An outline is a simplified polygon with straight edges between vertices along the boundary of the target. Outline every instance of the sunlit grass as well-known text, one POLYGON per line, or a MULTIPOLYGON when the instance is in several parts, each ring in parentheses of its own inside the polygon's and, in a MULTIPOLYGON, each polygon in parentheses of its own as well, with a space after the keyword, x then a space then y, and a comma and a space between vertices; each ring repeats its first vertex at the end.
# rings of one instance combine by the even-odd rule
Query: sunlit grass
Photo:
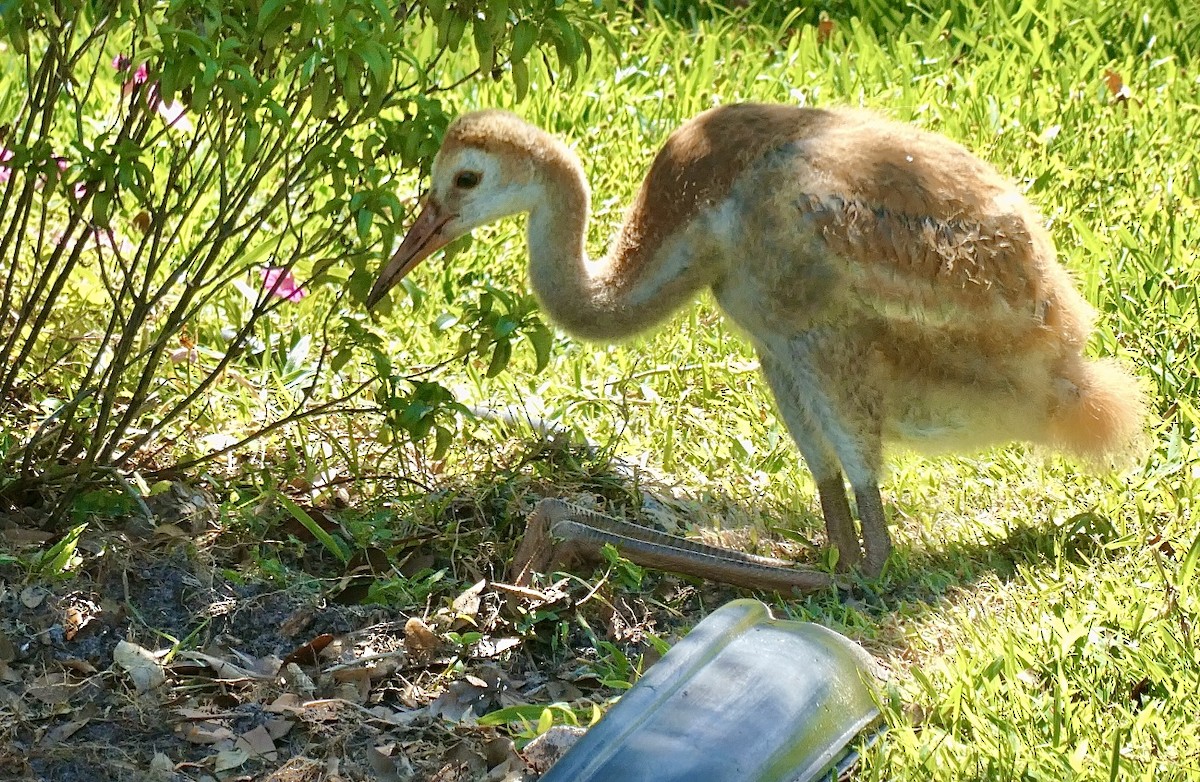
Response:
MULTIPOLYGON (((1186 629, 1197 615, 1196 590, 1179 564, 1195 539, 1197 354, 1198 153, 1200 80, 1184 43, 1196 22, 1166 3, 1133 9, 1082 3, 1008 9, 994 2, 983 15, 904 15, 896 27, 831 11, 835 33, 822 43, 814 26, 799 23, 785 32, 729 21, 702 24, 692 32, 638 23, 618 32, 627 50, 619 63, 600 55, 575 86, 551 92, 537 89, 515 110, 572 141, 588 166, 596 208, 589 248, 599 255, 660 142, 684 118, 718 103, 747 100, 870 107, 945 134, 971 147, 1018 182, 1047 218, 1063 259, 1101 315, 1092 352, 1117 355, 1132 364, 1151 389, 1156 413, 1153 452, 1128 473, 1092 476, 1071 460, 1014 447, 963 457, 927 459, 897 452, 885 487, 899 549, 874 599, 858 604, 819 597, 779 604, 788 613, 837 627, 866 643, 891 669, 888 734, 865 754, 866 779, 1183 779, 1200 777, 1200 745, 1188 737, 1200 672, 1186 629)), ((646 337, 618 347, 587 347, 564 341, 545 374, 484 379, 478 367, 460 367, 448 375, 469 395, 493 405, 528 405, 647 469, 650 475, 696 501, 763 509, 758 523, 820 537, 812 484, 776 421, 749 347, 705 300, 646 337)), ((473 247, 452 261, 455 270, 474 269, 503 287, 524 285, 521 225, 514 221, 478 235, 473 247)), ((512 103, 504 91, 486 87, 457 99, 462 109, 512 103)), ((425 362, 447 349, 434 339, 405 340, 406 353, 425 362)), ((431 291, 445 272, 436 260, 413 277, 431 291)), ((432 318, 437 295, 412 320, 432 318)))
MULTIPOLYGON (((600 255, 659 145, 680 121, 715 104, 744 100, 869 107, 955 138, 1014 178, 1047 218, 1061 255, 1100 314, 1092 352, 1126 359, 1151 388, 1155 417, 1149 454, 1125 474, 1090 475, 1077 463, 1017 446, 972 455, 931 459, 895 452, 884 488, 898 548, 886 576, 854 598, 826 595, 776 602, 780 612, 833 626, 866 644, 892 673, 884 693, 889 732, 865 753, 863 779, 1200 779, 1200 745, 1193 736, 1200 675, 1190 629, 1200 611, 1200 589, 1186 555, 1196 550, 1197 428, 1200 424, 1200 267, 1200 82, 1196 60, 1198 12, 1166 0, 1136 6, 1097 1, 890 4, 825 3, 834 30, 822 41, 813 17, 724 18, 695 25, 628 19, 614 30, 621 56, 597 47, 592 64, 569 85, 533 68, 531 93, 517 105, 508 86, 474 82, 442 98, 455 109, 506 106, 562 135, 580 151, 595 191, 590 251, 600 255)), ((694 502, 700 526, 753 522, 758 538, 781 546, 822 538, 812 482, 775 417, 751 349, 705 297, 651 334, 618 347, 587 346, 559 337, 549 367, 534 375, 534 350, 519 344, 510 372, 488 379, 486 359, 448 362, 430 375, 469 403, 523 409, 571 430, 639 472, 648 490, 694 502)), ((444 460, 428 459, 427 449, 376 450, 377 420, 327 421, 317 416, 298 425, 291 439, 266 439, 224 464, 225 474, 267 465, 253 490, 312 485, 348 475, 394 499, 398 519, 370 516, 361 527, 376 541, 456 492, 509 491, 491 468, 510 468, 531 431, 472 421, 444 460), (406 486, 388 480, 397 475, 421 482, 406 486)), ((516 292, 525 289, 523 225, 515 220, 478 233, 472 245, 447 262, 435 257, 411 276, 413 294, 382 322, 396 366, 413 370, 446 362, 456 351, 456 335, 439 320, 455 296, 476 293, 481 282, 516 292)), ((333 291, 326 290, 271 317, 278 361, 243 364, 228 374, 178 444, 185 454, 270 422, 290 405, 288 353, 322 329, 321 313, 333 291)), ((238 318, 236 301, 210 310, 193 332, 204 346, 238 318)), ((577 477, 531 466, 516 494, 532 485, 574 492, 577 477)), ((401 200, 416 199, 421 183, 398 172, 401 200)), ((519 497, 487 497, 489 507, 523 508, 519 497)), ((250 507, 258 496, 242 496, 229 504, 250 507)))

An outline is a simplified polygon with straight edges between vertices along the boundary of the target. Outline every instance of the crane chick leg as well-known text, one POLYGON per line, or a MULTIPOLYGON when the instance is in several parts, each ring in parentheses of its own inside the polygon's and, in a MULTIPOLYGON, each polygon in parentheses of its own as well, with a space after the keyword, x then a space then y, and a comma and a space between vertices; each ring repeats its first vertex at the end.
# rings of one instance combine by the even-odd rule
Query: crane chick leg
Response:
POLYGON ((838 569, 848 570, 856 568, 861 560, 861 547, 854 525, 845 489, 841 468, 836 454, 805 407, 798 400, 798 392, 789 372, 766 350, 760 352, 760 361, 763 373, 773 393, 780 415, 816 482, 829 544, 838 550, 838 569))
POLYGON ((875 484, 855 489, 857 509, 862 529, 862 535, 866 554, 863 572, 867 575, 873 577, 880 575, 892 548, 879 489, 875 484))
MULTIPOLYGON (((834 546, 838 551, 838 568, 842 570, 850 570, 858 566, 861 559, 861 549, 848 502, 842 475, 839 470, 832 478, 817 481, 817 487, 830 545, 834 546)), ((806 457, 806 463, 812 464, 806 457)))
POLYGON ((882 457, 882 430, 878 396, 867 387, 841 384, 837 387, 843 392, 834 402, 839 413, 819 417, 826 438, 830 441, 853 490, 865 551, 864 574, 874 578, 881 574, 892 548, 884 510, 878 486, 882 457))

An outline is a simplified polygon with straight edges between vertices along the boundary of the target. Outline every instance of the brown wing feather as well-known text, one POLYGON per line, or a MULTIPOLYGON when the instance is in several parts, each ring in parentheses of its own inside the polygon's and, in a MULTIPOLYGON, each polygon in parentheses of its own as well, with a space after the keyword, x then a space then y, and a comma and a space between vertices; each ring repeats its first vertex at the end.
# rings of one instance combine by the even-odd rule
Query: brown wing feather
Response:
POLYGON ((811 221, 832 253, 843 259, 848 281, 868 302, 892 315, 905 311, 916 317, 936 322, 961 316, 964 309, 982 316, 986 310, 995 309, 1037 317, 1042 286, 1031 232, 1019 214, 1003 213, 938 221, 934 217, 893 212, 881 206, 831 196, 799 198, 796 208, 811 221))
POLYGON ((882 315, 932 326, 993 329, 1015 333, 1048 328, 1072 343, 1084 339, 1091 322, 1091 312, 1055 259, 1055 250, 1034 208, 991 166, 947 138, 861 112, 842 111, 836 129, 808 137, 798 144, 791 167, 795 209, 813 224, 842 269, 853 296, 882 315))

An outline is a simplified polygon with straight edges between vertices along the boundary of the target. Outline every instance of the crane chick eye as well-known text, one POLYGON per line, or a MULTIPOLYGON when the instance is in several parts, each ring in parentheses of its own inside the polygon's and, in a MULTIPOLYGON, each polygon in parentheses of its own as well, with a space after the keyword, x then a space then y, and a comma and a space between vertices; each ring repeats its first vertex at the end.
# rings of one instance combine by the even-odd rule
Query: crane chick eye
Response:
POLYGON ((464 189, 471 189, 478 185, 481 179, 481 175, 477 172, 473 171, 462 171, 457 174, 455 181, 456 187, 464 189))

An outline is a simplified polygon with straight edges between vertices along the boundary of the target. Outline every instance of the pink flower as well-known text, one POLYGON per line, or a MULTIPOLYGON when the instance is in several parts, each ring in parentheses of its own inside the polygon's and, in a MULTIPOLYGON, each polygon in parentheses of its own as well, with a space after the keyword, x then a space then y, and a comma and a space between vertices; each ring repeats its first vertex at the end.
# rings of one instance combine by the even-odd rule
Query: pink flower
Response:
POLYGON ((263 282, 263 288, 271 295, 297 303, 308 295, 308 291, 297 283, 291 271, 284 267, 261 267, 260 272, 263 282))
POLYGON ((119 54, 112 60, 112 67, 118 71, 124 71, 130 66, 131 60, 126 54, 119 54))
MULTIPOLYGON (((7 183, 11 176, 12 169, 8 166, 0 165, 0 184, 7 183)), ((14 157, 15 153, 11 150, 4 147, 0 147, 0 162, 7 161, 14 157)))
MULTIPOLYGON (((139 86, 148 82, 149 78, 148 71, 148 67, 146 63, 142 63, 138 67, 130 79, 124 82, 122 86, 122 95, 130 95, 139 86)), ((126 68, 121 70, 128 70, 126 68)))

